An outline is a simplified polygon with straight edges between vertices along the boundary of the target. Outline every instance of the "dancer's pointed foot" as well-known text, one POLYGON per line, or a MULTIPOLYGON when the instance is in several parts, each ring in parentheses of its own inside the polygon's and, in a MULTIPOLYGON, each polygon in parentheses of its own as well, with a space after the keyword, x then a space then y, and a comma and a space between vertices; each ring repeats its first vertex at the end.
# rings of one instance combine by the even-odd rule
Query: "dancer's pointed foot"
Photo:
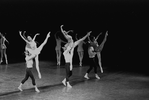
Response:
POLYGON ((66 77, 62 82, 65 87, 66 85, 66 77))
POLYGON ((20 85, 18 88, 20 91, 23 91, 20 85))
POLYGON ((82 66, 82 63, 80 63, 80 66, 82 66))
POLYGON ((72 87, 69 82, 67 82, 67 86, 68 88, 72 88, 72 87))
POLYGON ((96 73, 95 76, 97 79, 101 79, 100 78, 96 73))
POLYGON ((84 77, 84 78, 89 79, 88 74, 87 72, 84 77))
POLYGON ((35 91, 39 93, 40 92, 38 88, 35 86, 35 91))
POLYGON ((57 62, 57 66, 60 66, 60 62, 57 62))
POLYGON ((8 61, 6 61, 6 64, 8 64, 8 61))
POLYGON ((0 64, 3 62, 1 59, 0 64))

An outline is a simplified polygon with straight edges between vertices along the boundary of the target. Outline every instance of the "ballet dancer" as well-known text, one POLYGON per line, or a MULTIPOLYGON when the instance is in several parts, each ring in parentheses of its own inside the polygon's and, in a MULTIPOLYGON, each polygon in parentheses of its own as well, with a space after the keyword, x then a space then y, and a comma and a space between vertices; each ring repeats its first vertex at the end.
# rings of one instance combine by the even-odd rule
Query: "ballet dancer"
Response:
MULTIPOLYGON (((83 44, 86 44, 84 43, 86 42, 82 41, 78 44, 77 49, 78 54, 79 58, 79 62, 80 61, 79 65, 82 66, 82 62, 84 54, 83 44)), ((76 33, 76 40, 78 40, 77 35, 76 33)))
MULTIPOLYGON (((23 36, 21 31, 19 31, 19 33, 22 39, 26 42, 25 51, 33 52, 31 51, 34 50, 37 48, 37 45, 35 41, 37 35, 39 35, 39 33, 35 34, 35 35, 32 40, 31 36, 27 36, 27 39, 24 34, 25 34, 26 31, 24 31, 23 36)), ((39 58, 38 54, 35 58, 35 62, 37 67, 39 67, 39 58)))
POLYGON ((73 64, 72 66, 72 61, 74 50, 74 49, 79 43, 87 38, 87 36, 91 35, 90 34, 90 32, 88 32, 87 35, 86 35, 82 38, 74 42, 73 41, 72 37, 70 35, 68 36, 68 34, 63 34, 65 37, 70 37, 66 39, 70 40, 69 41, 65 46, 63 49, 64 49, 64 52, 63 53, 66 65, 65 64, 66 72, 66 78, 63 78, 65 79, 61 82, 65 85, 63 86, 66 86, 70 88, 72 87, 69 82, 69 79, 72 74, 73 64))
POLYGON ((1 54, 0 65, 3 61, 3 56, 4 54, 6 64, 8 64, 7 56, 6 52, 7 46, 6 48, 5 42, 10 43, 8 41, 2 33, 0 33, 0 37, 1 37, 0 41, 1 45, 0 43, 1 49, 0 53, 1 51, 1 54))
MULTIPOLYGON (((29 77, 31 78, 33 86, 34 86, 36 92, 40 92, 36 85, 34 76, 32 72, 33 64, 33 59, 38 55, 39 55, 44 46, 47 42, 47 41, 50 36, 50 32, 49 32, 46 37, 46 38, 42 44, 37 48, 30 53, 30 52, 26 50, 25 52, 26 58, 25 56, 26 64, 26 73, 25 77, 21 82, 18 88, 20 91, 24 91, 22 89, 22 85, 27 81, 29 77)), ((39 68, 36 67, 36 69, 38 73, 39 78, 41 78, 39 68)))
POLYGON ((98 61, 100 68, 102 74, 103 72, 103 70, 101 60, 101 52, 107 39, 108 33, 108 31, 107 31, 103 40, 101 44, 97 47, 96 51, 97 53, 98 61))
POLYGON ((61 43, 67 43, 61 39, 57 36, 57 32, 54 36, 55 36, 56 44, 55 51, 56 51, 57 65, 59 65, 60 67, 61 61, 61 43))
POLYGON ((84 78, 89 79, 88 75, 93 68, 94 68, 95 77, 98 79, 100 79, 100 78, 97 73, 97 68, 95 60, 95 57, 97 53, 93 50, 95 50, 93 46, 91 45, 90 44, 88 48, 89 62, 89 66, 90 66, 85 75, 84 78))
POLYGON ((98 65, 99 63, 101 73, 103 73, 103 69, 101 63, 101 59, 99 51, 99 47, 101 46, 99 46, 97 41, 99 37, 102 33, 101 33, 96 37, 97 38, 93 37, 92 42, 88 36, 89 44, 91 46, 93 46, 94 50, 94 52, 96 52, 98 60, 98 65))

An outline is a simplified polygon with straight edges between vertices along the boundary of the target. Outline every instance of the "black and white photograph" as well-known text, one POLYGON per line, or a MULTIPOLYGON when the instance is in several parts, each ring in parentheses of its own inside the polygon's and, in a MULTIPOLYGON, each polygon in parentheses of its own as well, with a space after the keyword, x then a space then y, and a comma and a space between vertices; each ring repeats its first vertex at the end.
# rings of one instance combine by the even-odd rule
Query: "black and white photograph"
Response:
POLYGON ((149 78, 148 50, 149 41, 148 43, 149 11, 149 1, 145 0, 0 0, 0 100, 149 100, 149 78))

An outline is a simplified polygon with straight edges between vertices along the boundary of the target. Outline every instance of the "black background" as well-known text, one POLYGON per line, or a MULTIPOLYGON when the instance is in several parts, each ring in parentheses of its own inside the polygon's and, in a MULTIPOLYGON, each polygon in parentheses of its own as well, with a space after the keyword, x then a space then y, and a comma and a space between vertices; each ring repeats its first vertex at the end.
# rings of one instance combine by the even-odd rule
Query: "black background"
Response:
MULTIPOLYGON (((73 29, 74 31, 73 35, 77 33, 83 36, 89 31, 92 30, 92 35, 97 36, 101 31, 103 34, 99 39, 99 43, 101 42, 106 31, 110 32, 109 33, 108 37, 102 52, 102 58, 103 66, 109 69, 114 70, 128 71, 133 72, 148 73, 147 71, 148 65, 146 65, 148 60, 147 52, 148 44, 147 42, 148 38, 148 17, 149 19, 148 13, 149 9, 148 8, 148 1, 142 0, 81 0, 0 0, 0 32, 5 33, 7 38, 9 42, 7 45, 7 52, 9 63, 15 63, 24 61, 24 57, 23 53, 24 51, 25 43, 19 35, 19 30, 25 31, 32 36, 37 33, 40 33, 36 40, 41 44, 49 31, 51 31, 51 36, 48 42, 40 55, 40 60, 56 61, 55 50, 55 45, 54 34, 58 31, 60 31, 60 25, 64 24, 64 29, 67 30, 73 29)), ((78 55, 75 49, 74 59, 74 63, 78 63, 78 55)), ((83 61, 86 64, 88 56, 85 50, 85 57, 83 61)), ((62 58, 62 62, 64 62, 63 57, 62 58)), ((84 48, 88 48, 85 45, 84 48)))

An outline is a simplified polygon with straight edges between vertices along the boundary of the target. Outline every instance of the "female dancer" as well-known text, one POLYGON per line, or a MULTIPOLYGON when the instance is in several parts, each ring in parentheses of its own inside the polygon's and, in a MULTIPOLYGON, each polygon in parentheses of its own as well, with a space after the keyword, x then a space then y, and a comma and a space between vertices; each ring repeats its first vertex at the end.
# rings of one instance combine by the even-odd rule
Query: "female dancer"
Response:
POLYGON ((56 45, 55 49, 56 53, 57 57, 56 55, 57 59, 57 65, 59 65, 60 67, 61 61, 61 43, 66 43, 66 42, 60 39, 57 35, 57 33, 54 35, 56 40, 56 45))
MULTIPOLYGON (((32 40, 31 36, 27 36, 27 39, 24 35, 25 33, 24 31, 23 36, 21 33, 23 32, 19 31, 21 37, 26 43, 26 45, 25 50, 31 52, 33 51, 31 50, 35 50, 37 47, 37 45, 35 41, 37 35, 39 35, 39 33, 35 34, 35 35, 32 40)), ((39 67, 39 59, 38 61, 39 57, 38 54, 35 58, 35 62, 37 67, 39 67)))
MULTIPOLYGON (((78 64, 81 66, 82 66, 82 62, 84 54, 83 45, 84 44, 86 43, 83 41, 81 41, 78 45, 77 50, 79 58, 80 63, 78 64)), ((76 40, 78 40, 77 35, 76 33, 76 40)))
POLYGON ((72 87, 69 83, 69 78, 72 74, 72 69, 73 65, 72 67, 72 61, 74 49, 80 42, 86 39, 86 37, 90 35, 90 32, 87 33, 87 35, 80 39, 74 42, 73 41, 72 37, 71 36, 67 34, 62 32, 65 37, 67 37, 68 41, 69 41, 65 46, 63 49, 64 49, 63 55, 64 55, 65 60, 66 64, 65 69, 66 67, 66 78, 64 78, 64 80, 62 82, 64 85, 70 88, 72 87))
POLYGON ((0 41, 1 45, 0 43, 1 49, 1 56, 0 65, 3 61, 3 56, 4 54, 6 64, 8 64, 7 56, 6 51, 7 48, 5 44, 5 40, 8 44, 9 42, 8 41, 2 33, 0 33, 0 37, 1 37, 0 41))
POLYGON ((108 31, 107 31, 104 38, 102 42, 97 48, 96 50, 98 59, 99 63, 98 61, 101 71, 102 74, 103 72, 101 60, 101 52, 107 39, 108 33, 108 31))
MULTIPOLYGON (((25 77, 21 82, 18 88, 20 91, 24 91, 22 89, 22 85, 27 81, 29 77, 32 79, 32 83, 34 87, 36 92, 40 92, 36 85, 35 80, 35 79, 32 73, 33 63, 33 58, 34 58, 38 55, 39 55, 44 46, 47 42, 48 38, 50 37, 50 33, 48 33, 45 40, 44 41, 39 47, 34 50, 32 50, 34 51, 30 53, 29 51, 25 51, 26 58, 25 56, 26 64, 26 73, 25 77)), ((39 68, 36 67, 36 69, 38 73, 39 78, 41 78, 39 68)))

